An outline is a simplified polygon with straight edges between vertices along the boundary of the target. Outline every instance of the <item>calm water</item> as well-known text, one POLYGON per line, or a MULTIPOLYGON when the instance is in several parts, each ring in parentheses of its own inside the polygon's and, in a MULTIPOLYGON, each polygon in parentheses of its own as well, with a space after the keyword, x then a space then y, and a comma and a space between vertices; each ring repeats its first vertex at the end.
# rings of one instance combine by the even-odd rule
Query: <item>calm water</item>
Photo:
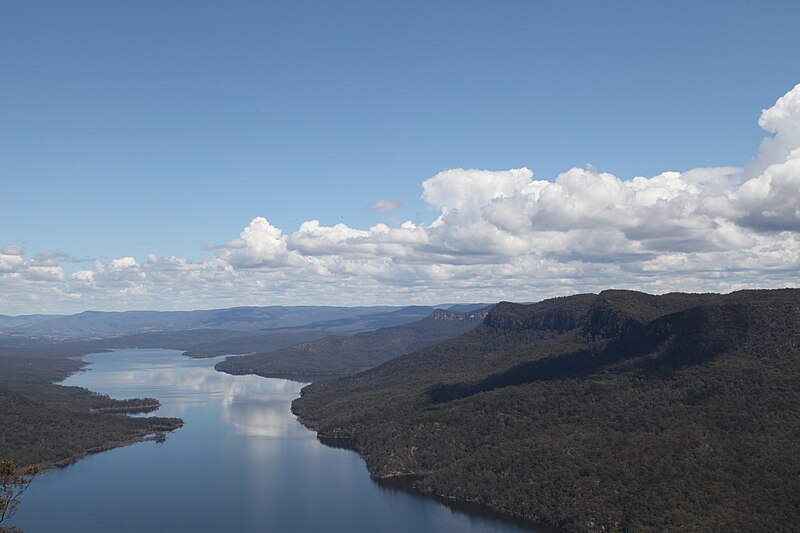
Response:
POLYGON ((145 442, 93 455, 69 467, 39 475, 31 485, 12 523, 29 532, 139 532, 143 531, 240 532, 511 532, 531 531, 514 524, 457 510, 431 499, 379 486, 371 479, 361 458, 355 452, 323 446, 290 412, 290 402, 299 395, 301 383, 250 376, 231 376, 213 371, 213 365, 223 358, 193 360, 173 350, 138 349, 86 356, 90 370, 70 376, 63 384, 82 386, 117 398, 156 397, 163 403, 156 415, 181 417, 186 426, 168 435, 165 443, 145 442))

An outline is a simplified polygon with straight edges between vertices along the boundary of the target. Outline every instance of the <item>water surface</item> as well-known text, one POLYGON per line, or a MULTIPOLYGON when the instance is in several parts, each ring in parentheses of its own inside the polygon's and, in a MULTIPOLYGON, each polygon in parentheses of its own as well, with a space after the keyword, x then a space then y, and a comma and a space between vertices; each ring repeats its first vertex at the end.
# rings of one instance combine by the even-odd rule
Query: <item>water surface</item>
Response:
POLYGON ((291 381, 250 376, 232 376, 214 371, 212 366, 223 358, 191 359, 174 350, 140 349, 88 355, 88 371, 76 373, 62 383, 85 387, 117 398, 154 397, 161 401, 161 408, 151 415, 181 417, 185 427, 169 434, 166 443, 145 442, 93 455, 70 466, 39 475, 30 486, 12 523, 29 532, 139 532, 143 531, 240 532, 494 532, 511 533, 531 530, 505 520, 457 510, 432 499, 378 485, 371 479, 361 458, 355 452, 325 446, 290 413, 290 404, 304 384, 291 381))

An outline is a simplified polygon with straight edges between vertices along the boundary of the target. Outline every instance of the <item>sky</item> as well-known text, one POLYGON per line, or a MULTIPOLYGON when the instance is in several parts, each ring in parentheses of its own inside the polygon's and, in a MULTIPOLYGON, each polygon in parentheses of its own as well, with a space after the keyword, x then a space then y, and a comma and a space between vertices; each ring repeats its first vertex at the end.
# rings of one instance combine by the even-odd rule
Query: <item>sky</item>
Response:
POLYGON ((26 1, 0 1, 0 314, 69 313, 85 310, 186 309, 255 305, 340 305, 526 301, 615 287, 659 293, 796 286, 800 267, 800 133, 800 3, 793 1, 608 1, 386 2, 26 1))

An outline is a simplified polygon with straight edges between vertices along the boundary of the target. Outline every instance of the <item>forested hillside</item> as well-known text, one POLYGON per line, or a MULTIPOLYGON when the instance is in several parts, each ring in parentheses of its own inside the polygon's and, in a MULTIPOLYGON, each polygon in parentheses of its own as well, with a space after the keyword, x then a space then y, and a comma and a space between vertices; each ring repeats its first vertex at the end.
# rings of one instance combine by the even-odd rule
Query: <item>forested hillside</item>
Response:
POLYGON ((49 466, 70 462, 86 454, 130 443, 181 427, 181 419, 156 417, 130 417, 115 413, 152 411, 159 405, 156 399, 116 400, 79 387, 64 387, 53 383, 80 369, 84 363, 65 356, 70 352, 61 352, 54 345, 48 355, 34 355, 16 349, 0 348, 0 459, 10 459, 19 466, 37 464, 49 466))
POLYGON ((12 317, 0 315, 0 336, 28 337, 52 341, 76 340, 98 338, 113 338, 127 335, 163 332, 177 332, 182 335, 199 330, 220 330, 224 332, 288 332, 299 329, 320 330, 345 334, 405 323, 424 318, 433 311, 433 307, 415 306, 396 307, 388 306, 348 307, 314 306, 271 306, 267 307, 240 307, 221 309, 186 311, 132 311, 118 312, 88 311, 69 316, 53 315, 33 315, 12 317))
POLYGON ((256 374, 268 377, 315 377, 351 374, 377 365, 387 360, 453 337, 477 326, 487 314, 487 310, 460 312, 445 310, 436 310, 430 316, 415 322, 347 336, 330 336, 310 342, 304 342, 269 352, 244 356, 230 357, 214 366, 218 370, 233 374, 256 374))
POLYGON ((800 531, 800 289, 766 291, 743 291, 725 295, 672 294, 656 297, 626 290, 548 300, 534 305, 497 304, 482 325, 454 339, 411 353, 354 376, 310 384, 292 406, 297 414, 323 437, 357 448, 376 477, 409 476, 417 490, 454 499, 473 502, 534 521, 546 522, 574 531, 800 531))

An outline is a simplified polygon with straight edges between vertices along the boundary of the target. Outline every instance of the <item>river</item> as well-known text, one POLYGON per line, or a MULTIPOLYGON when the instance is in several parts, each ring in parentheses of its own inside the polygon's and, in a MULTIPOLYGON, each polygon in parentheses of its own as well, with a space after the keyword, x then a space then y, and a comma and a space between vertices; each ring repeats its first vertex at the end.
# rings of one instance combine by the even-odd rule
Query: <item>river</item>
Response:
POLYGON ((509 533, 533 530, 523 525, 454 507, 402 490, 381 486, 370 478, 362 459, 353 451, 325 446, 290 413, 290 404, 304 384, 291 381, 250 376, 232 376, 214 371, 213 365, 223 358, 193 359, 181 356, 181 351, 157 349, 132 349, 85 356, 88 370, 71 375, 62 384, 85 387, 117 398, 156 397, 162 402, 155 415, 181 417, 185 427, 169 434, 165 443, 144 442, 92 455, 72 465, 37 476, 23 497, 21 507, 11 523, 31 533, 178 531, 205 532, 498 532, 509 533))

